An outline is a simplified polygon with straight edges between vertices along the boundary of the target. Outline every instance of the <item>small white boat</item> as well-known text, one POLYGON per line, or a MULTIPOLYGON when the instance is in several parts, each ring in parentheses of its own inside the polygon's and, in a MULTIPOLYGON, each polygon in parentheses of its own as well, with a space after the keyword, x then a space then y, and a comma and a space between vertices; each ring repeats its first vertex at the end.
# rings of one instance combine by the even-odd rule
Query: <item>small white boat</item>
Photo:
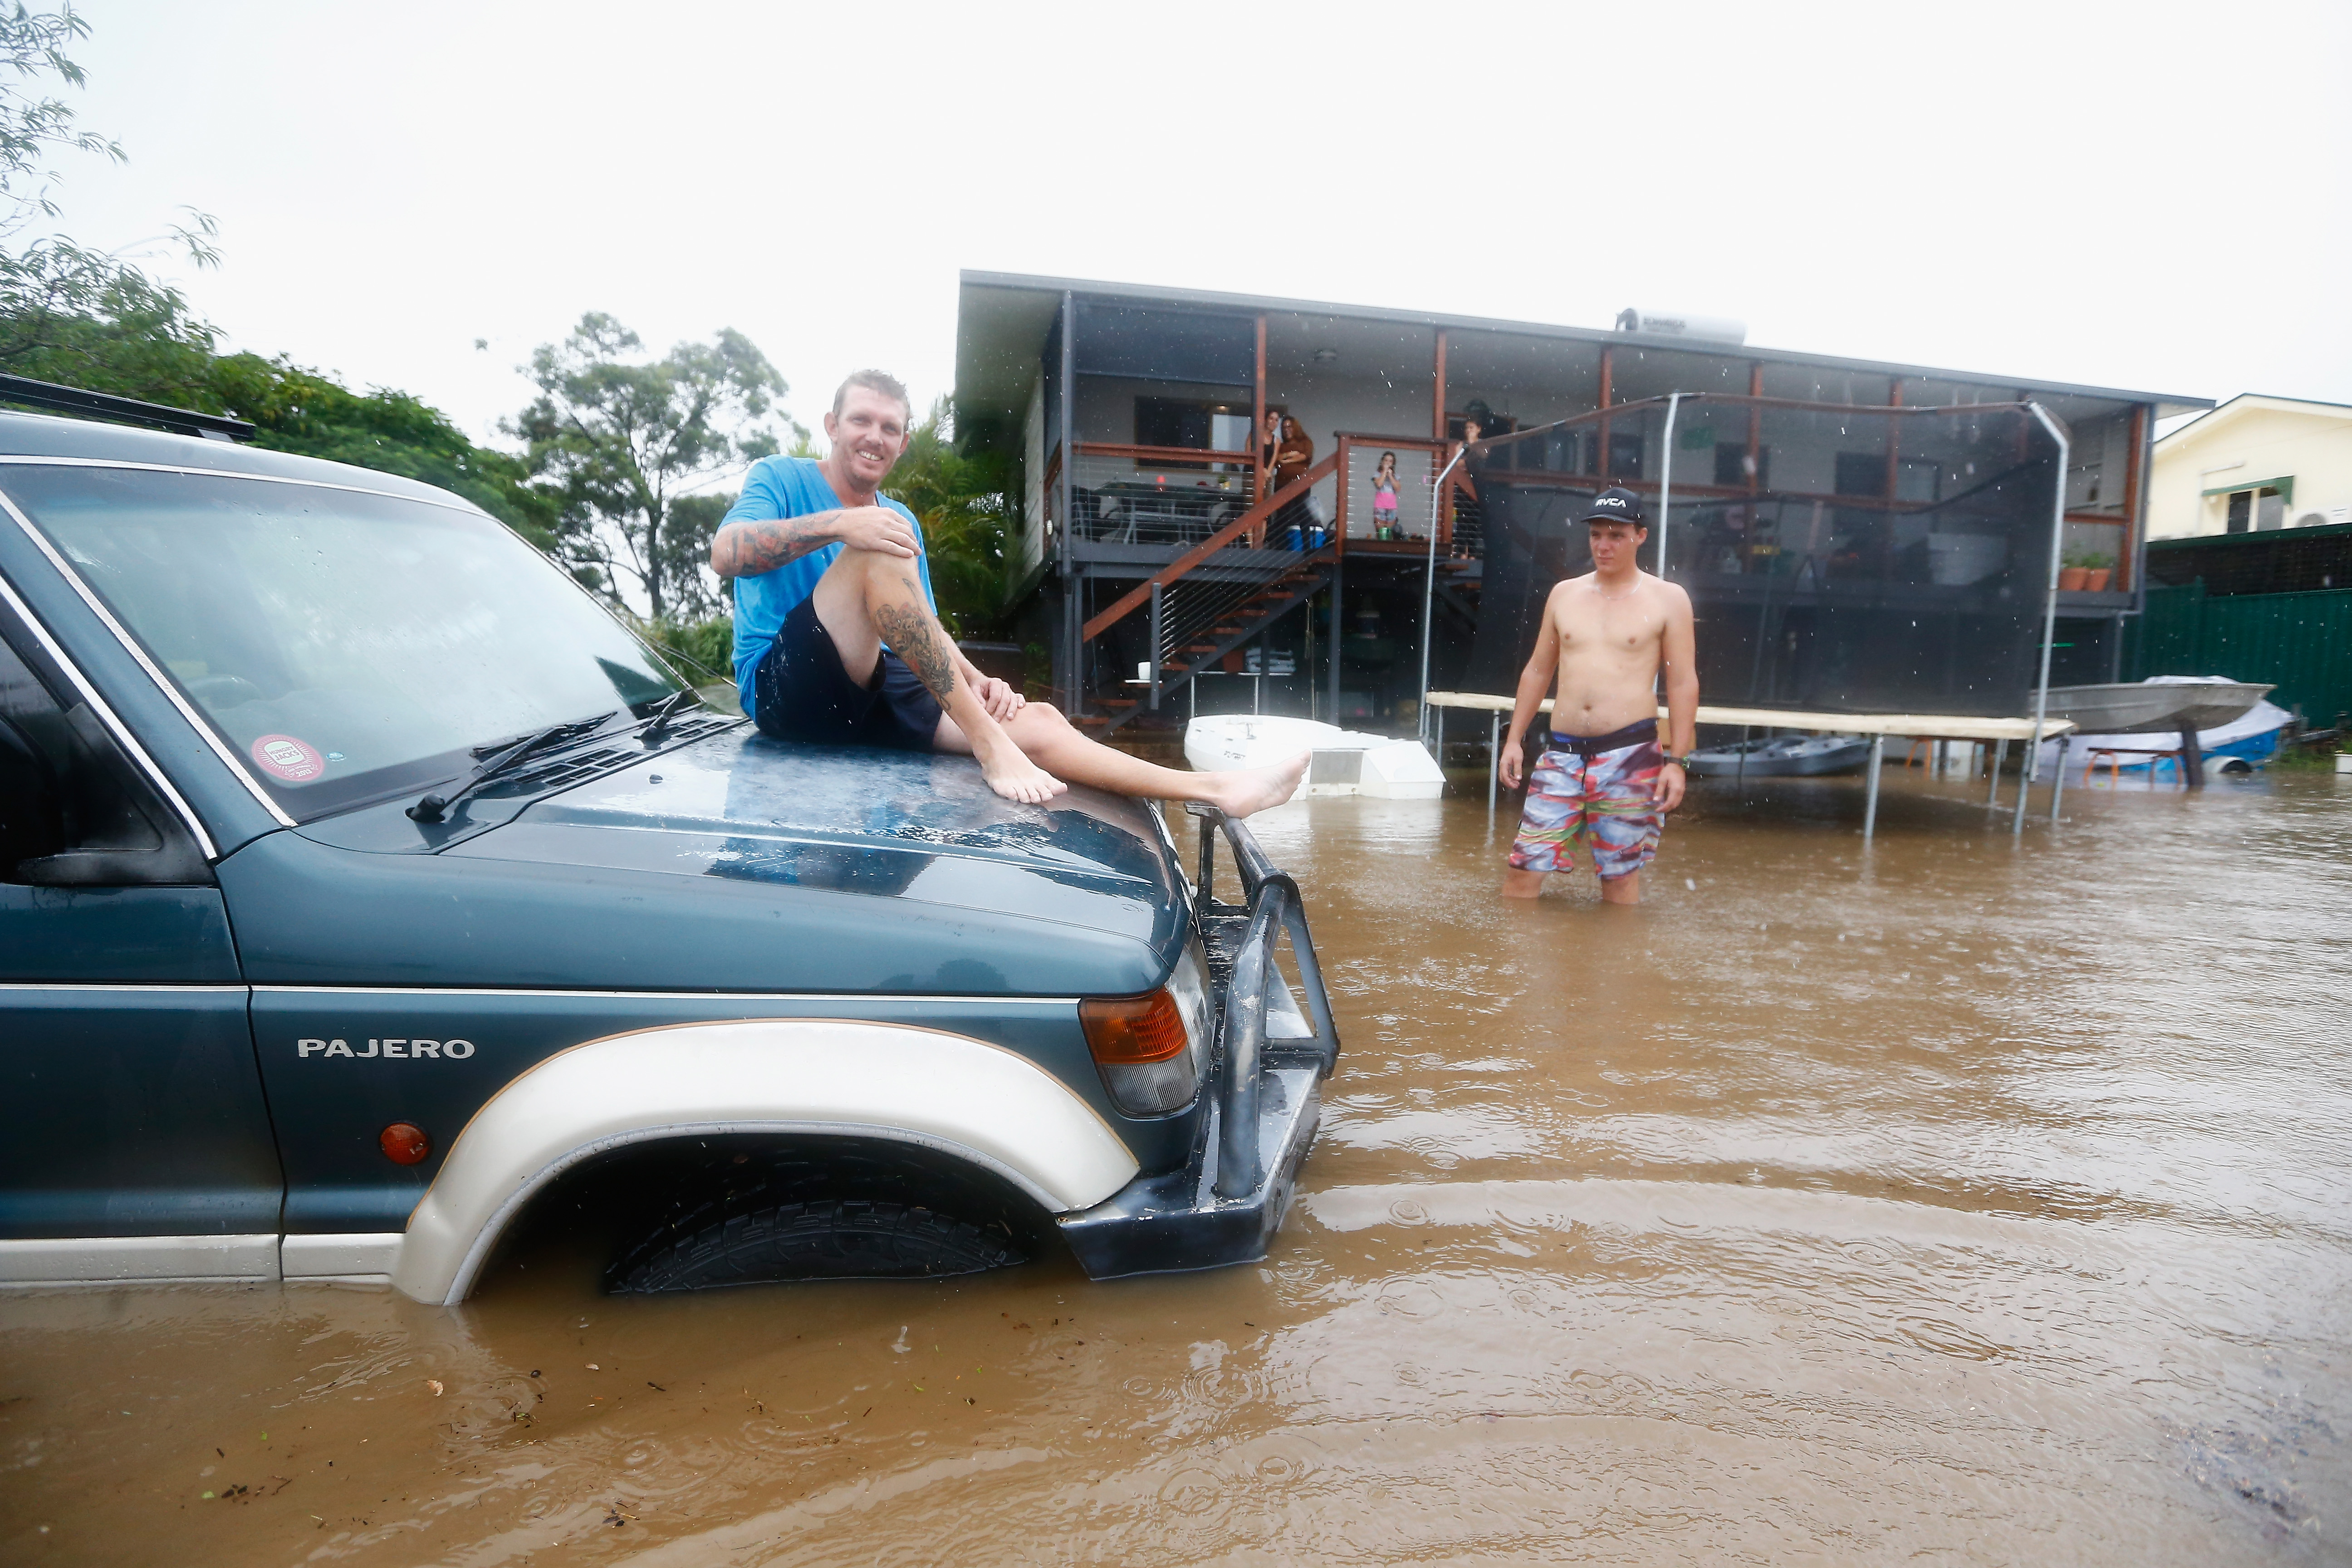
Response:
POLYGON ((1816 776, 1858 771, 1867 763, 1871 742, 1854 736, 1778 736, 1696 750, 1690 753, 1688 772, 1696 776, 1816 776))
POLYGON ((1437 799, 1443 795, 1444 777, 1428 751, 1416 742, 1340 729, 1322 722, 1289 717, 1229 714, 1195 717, 1185 728, 1185 759, 1196 771, 1213 772, 1270 766, 1307 751, 1313 755, 1295 800, 1306 795, 1357 795, 1389 799, 1437 799))

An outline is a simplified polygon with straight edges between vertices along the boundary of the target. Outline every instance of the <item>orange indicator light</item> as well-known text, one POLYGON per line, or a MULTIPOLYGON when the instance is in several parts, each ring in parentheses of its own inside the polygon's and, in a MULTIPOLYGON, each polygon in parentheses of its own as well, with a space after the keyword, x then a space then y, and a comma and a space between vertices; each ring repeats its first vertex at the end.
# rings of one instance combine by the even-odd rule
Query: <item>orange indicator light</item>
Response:
POLYGON ((388 1125, 380 1135, 379 1142, 382 1151, 387 1158, 401 1165, 413 1165, 425 1160, 431 1153, 431 1143, 425 1133, 415 1124, 404 1121, 388 1125))

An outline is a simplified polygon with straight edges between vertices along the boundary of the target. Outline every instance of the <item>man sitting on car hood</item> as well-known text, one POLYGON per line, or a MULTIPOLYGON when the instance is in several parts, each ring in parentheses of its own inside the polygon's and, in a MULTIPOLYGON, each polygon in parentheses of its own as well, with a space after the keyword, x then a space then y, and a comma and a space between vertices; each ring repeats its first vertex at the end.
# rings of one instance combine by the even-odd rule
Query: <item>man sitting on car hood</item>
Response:
POLYGON ((1075 782, 1129 795, 1208 802, 1237 818, 1282 802, 1294 793, 1308 759, 1305 752, 1276 767, 1224 773, 1184 773, 1149 763, 1077 734, 1061 712, 982 674, 965 658, 936 617, 919 524, 908 510, 878 489, 910 441, 911 406, 904 385, 881 371, 862 370, 845 379, 823 423, 832 447, 824 460, 773 456, 756 462, 711 544, 712 568, 733 582, 736 671, 742 707, 763 732, 782 740, 973 754, 992 791, 1012 801, 1042 805, 1075 782))

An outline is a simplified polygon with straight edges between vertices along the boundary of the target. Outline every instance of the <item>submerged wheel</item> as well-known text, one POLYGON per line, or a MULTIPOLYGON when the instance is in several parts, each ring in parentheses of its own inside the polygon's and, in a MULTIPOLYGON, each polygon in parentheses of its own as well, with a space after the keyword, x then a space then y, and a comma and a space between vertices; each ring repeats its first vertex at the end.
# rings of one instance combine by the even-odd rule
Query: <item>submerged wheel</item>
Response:
POLYGON ((792 1202, 715 1218, 691 1229, 665 1228, 623 1255, 607 1273, 608 1289, 617 1294, 705 1289, 759 1283, 878 1279, 936 1279, 969 1274, 1027 1261, 1010 1235, 917 1205, 854 1199, 792 1202))

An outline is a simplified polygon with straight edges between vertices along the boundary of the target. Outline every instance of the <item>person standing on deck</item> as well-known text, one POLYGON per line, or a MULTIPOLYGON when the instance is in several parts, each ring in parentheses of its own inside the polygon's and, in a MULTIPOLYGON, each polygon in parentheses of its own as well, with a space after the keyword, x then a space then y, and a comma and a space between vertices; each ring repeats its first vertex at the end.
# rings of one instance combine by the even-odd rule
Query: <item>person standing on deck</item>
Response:
MULTIPOLYGON (((1295 418, 1285 414, 1268 411, 1262 451, 1262 470, 1267 475, 1265 494, 1270 496, 1305 475, 1314 463, 1314 445, 1295 418)), ((1284 504, 1270 520, 1269 531, 1286 548, 1301 549, 1309 518, 1307 497, 1301 496, 1284 504)))
POLYGON ((1698 699, 1693 610, 1685 590, 1638 569, 1637 552, 1647 537, 1638 496, 1614 487, 1595 497, 1585 512, 1594 571, 1557 584, 1548 597, 1535 649, 1520 678, 1509 731, 1499 763, 1502 783, 1516 789, 1521 781, 1524 738, 1547 689, 1558 678, 1550 738, 1534 770, 1502 889, 1505 897, 1535 898, 1547 874, 1571 870, 1575 843, 1588 837, 1604 901, 1628 905, 1641 901, 1641 870, 1654 858, 1665 816, 1684 799, 1698 699), (1659 747, 1656 691, 1662 676, 1667 707, 1670 749, 1659 747))

